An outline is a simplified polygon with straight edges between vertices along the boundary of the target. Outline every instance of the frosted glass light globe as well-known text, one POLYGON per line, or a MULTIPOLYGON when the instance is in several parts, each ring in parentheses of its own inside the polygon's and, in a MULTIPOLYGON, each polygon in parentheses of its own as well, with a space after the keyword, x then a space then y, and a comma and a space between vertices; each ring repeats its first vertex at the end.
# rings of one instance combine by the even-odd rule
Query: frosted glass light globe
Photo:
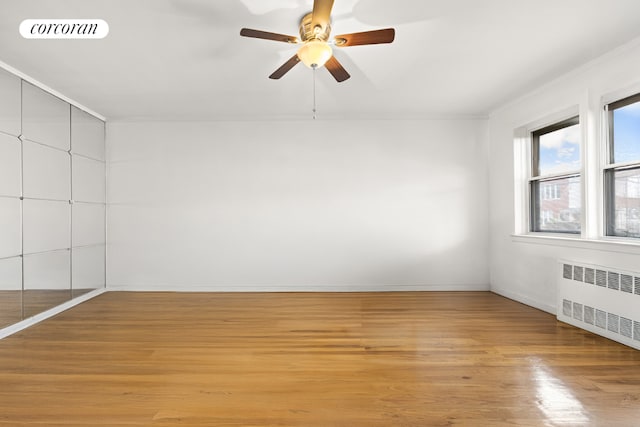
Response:
POLYGON ((307 42, 298 50, 297 55, 302 62, 309 68, 321 68, 332 56, 332 48, 326 42, 319 40, 312 40, 307 42))

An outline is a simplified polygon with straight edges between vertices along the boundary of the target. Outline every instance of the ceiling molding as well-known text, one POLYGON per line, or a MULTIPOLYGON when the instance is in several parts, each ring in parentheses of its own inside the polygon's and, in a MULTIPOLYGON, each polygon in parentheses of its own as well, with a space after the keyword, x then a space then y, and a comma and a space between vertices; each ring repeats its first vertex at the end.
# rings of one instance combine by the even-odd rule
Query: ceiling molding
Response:
POLYGON ((2 61, 0 61, 0 68, 1 68, 10 73, 15 75, 25 81, 49 93, 74 106, 96 117, 103 121, 106 121, 105 116, 81 104, 43 83, 33 78, 17 69, 2 61))

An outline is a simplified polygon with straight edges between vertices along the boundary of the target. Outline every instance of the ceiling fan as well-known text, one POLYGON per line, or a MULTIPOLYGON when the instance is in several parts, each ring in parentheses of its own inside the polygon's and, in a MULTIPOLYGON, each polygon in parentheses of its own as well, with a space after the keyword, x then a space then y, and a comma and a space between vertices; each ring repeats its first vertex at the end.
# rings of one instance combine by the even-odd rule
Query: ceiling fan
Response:
POLYGON ((330 21, 331 12, 334 0, 314 0, 313 10, 302 18, 299 27, 300 38, 287 35, 245 28, 241 30, 240 35, 242 36, 302 45, 296 54, 268 77, 272 79, 279 79, 300 62, 313 69, 324 66, 339 83, 346 80, 351 76, 338 61, 333 54, 331 46, 342 47, 389 43, 393 42, 395 35, 395 30, 391 28, 339 35, 330 40, 330 34, 331 30, 330 21))

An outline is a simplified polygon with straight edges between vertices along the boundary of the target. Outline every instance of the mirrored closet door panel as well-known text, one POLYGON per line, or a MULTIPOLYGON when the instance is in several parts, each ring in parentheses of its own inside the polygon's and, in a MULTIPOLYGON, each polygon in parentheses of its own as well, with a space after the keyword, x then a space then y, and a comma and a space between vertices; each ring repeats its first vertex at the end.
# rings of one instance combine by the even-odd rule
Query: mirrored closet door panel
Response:
POLYGON ((105 210, 103 205, 78 202, 75 202, 72 208, 73 217, 72 238, 73 247, 105 245, 105 210))
POLYGON ((71 196, 70 182, 71 168, 70 153, 26 140, 23 143, 23 189, 25 198, 31 198, 66 201, 70 200, 71 196))
POLYGON ((101 120, 33 84, 0 68, 0 329, 59 305, 76 296, 105 287, 106 243, 105 233, 106 197, 105 123, 101 120))
POLYGON ((71 233, 71 206, 68 201, 35 200, 25 199, 23 203, 24 251, 24 270, 23 311, 25 318, 61 304, 71 298, 70 259, 71 233))
POLYGON ((0 132, 18 137, 21 133, 21 79, 0 68, 0 132))
POLYGON ((24 275, 23 308, 25 318, 32 316, 68 301, 71 297, 71 267, 70 250, 67 249, 24 256, 24 275))
POLYGON ((72 195, 74 202, 72 210, 72 293, 74 297, 96 289, 105 287, 105 255, 106 239, 105 216, 106 212, 105 197, 106 174, 105 151, 105 123, 72 105, 71 112, 72 195))
POLYGON ((23 82, 22 101, 23 105, 22 114, 22 130, 23 138, 66 151, 70 150, 70 105, 64 101, 27 82, 23 82))
POLYGON ((21 79, 0 68, 0 329, 22 320, 22 291, 21 202, 20 198, 22 194, 21 181, 21 142, 18 137, 21 133, 21 79))
POLYGON ((72 156, 73 166, 73 179, 72 184, 74 201, 97 203, 103 204, 105 199, 105 164, 104 162, 91 159, 77 155, 72 156))
POLYGON ((7 326, 21 320, 22 312, 22 270, 21 245, 21 203, 19 198, 0 197, 0 328, 7 326))
POLYGON ((2 328, 18 322, 22 319, 22 257, 13 257, 11 258, 0 258, 0 328, 2 328))
POLYGON ((21 204, 20 199, 4 197, 0 197, 0 259, 10 257, 21 255, 21 204))
POLYGON ((105 123, 99 119, 81 110, 74 106, 71 106, 71 123, 72 127, 71 140, 73 153, 97 160, 105 161, 105 123))
POLYGON ((19 198, 21 194, 21 143, 18 137, 0 133, 0 196, 19 198))
POLYGON ((23 202, 23 222, 24 232, 23 241, 25 254, 30 254, 70 248, 70 219, 71 209, 68 201, 33 200, 26 199, 23 202))
POLYGON ((105 287, 105 245, 97 245, 95 246, 76 247, 72 248, 72 296, 76 297, 91 291, 105 287))
POLYGON ((29 83, 22 81, 22 163, 23 207, 22 211, 24 268, 23 289, 23 316, 29 317, 67 301, 71 298, 71 203, 70 104, 51 94, 29 83))
POLYGON ((101 204, 75 202, 72 208, 73 217, 72 232, 72 296, 76 297, 85 293, 105 286, 105 207, 101 204))

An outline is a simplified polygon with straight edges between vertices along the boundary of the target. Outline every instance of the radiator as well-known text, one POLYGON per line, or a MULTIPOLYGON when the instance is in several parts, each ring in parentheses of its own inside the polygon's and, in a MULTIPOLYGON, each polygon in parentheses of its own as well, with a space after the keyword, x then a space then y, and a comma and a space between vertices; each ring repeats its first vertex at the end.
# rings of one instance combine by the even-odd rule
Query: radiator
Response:
POLYGON ((603 336, 640 350, 640 274, 611 268, 562 260, 559 264, 557 295, 557 318, 561 321, 603 336))

